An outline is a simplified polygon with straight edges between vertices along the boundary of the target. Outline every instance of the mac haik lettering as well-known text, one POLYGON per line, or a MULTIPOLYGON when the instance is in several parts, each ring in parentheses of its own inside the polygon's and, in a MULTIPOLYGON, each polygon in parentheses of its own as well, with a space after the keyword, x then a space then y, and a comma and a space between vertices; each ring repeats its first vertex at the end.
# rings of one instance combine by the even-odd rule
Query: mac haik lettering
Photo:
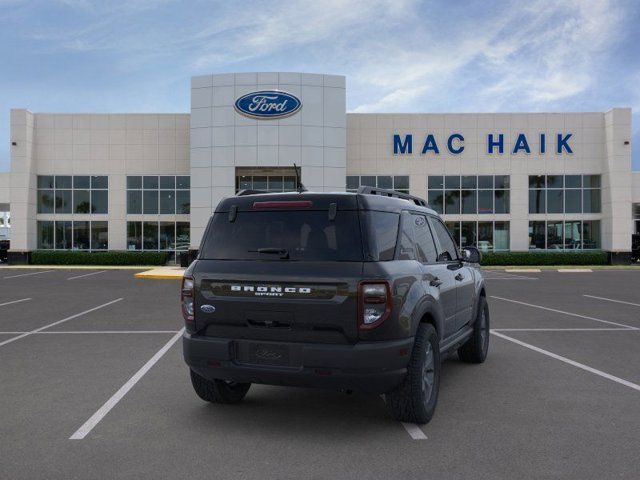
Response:
POLYGON ((271 90, 266 91, 257 91, 242 96, 237 99, 235 103, 235 109, 240 113, 249 117, 261 119, 276 119, 292 115, 299 111, 302 106, 301 100, 289 93, 281 91, 271 90))
MULTIPOLYGON (((527 135, 523 133, 518 133, 513 136, 511 144, 506 145, 505 134, 501 133, 488 133, 485 141, 486 153, 500 155, 507 151, 512 154, 529 154, 533 153, 544 154, 549 150, 558 154, 573 154, 571 143, 572 133, 559 133, 552 135, 541 133, 535 136, 536 143, 532 143, 527 135)), ((439 139, 434 134, 430 133, 425 135, 416 148, 423 155, 440 155, 441 147, 446 147, 446 151, 454 155, 461 154, 465 148, 464 144, 465 139, 462 133, 454 133, 439 139)), ((414 148, 414 134, 394 134, 393 141, 393 155, 400 155, 413 154, 414 148)))

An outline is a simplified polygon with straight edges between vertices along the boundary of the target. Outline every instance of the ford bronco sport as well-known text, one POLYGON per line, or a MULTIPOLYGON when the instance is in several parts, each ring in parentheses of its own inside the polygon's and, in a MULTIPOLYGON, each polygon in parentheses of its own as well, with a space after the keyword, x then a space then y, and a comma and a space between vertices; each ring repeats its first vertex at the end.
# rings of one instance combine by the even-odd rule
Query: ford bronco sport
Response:
POLYGON ((480 253, 473 246, 460 252, 444 224, 422 199, 396 192, 363 187, 356 193, 266 193, 247 191, 221 201, 209 222, 197 259, 186 270, 182 285, 182 310, 186 325, 183 341, 185 363, 189 365, 193 388, 202 399, 216 403, 235 403, 243 399, 252 383, 291 386, 321 387, 384 394, 391 414, 401 422, 428 423, 436 407, 441 371, 441 358, 455 350, 463 362, 482 363, 486 358, 489 340, 489 315, 483 279, 479 269, 480 253))

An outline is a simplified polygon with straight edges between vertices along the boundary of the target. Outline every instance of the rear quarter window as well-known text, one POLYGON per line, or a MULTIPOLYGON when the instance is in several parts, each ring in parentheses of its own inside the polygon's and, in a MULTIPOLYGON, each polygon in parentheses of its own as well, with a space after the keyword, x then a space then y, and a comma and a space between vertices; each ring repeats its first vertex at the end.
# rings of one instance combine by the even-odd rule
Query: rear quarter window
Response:
POLYGON ((393 260, 398 236, 399 214, 390 212, 370 211, 365 211, 363 214, 367 231, 367 235, 370 255, 374 261, 384 261, 393 260))

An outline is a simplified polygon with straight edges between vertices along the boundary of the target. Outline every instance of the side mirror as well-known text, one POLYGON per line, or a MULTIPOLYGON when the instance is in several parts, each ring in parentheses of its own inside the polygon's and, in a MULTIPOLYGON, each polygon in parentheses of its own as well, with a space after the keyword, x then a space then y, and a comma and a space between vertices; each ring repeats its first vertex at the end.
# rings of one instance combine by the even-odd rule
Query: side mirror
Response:
POLYGON ((471 246, 463 248, 462 253, 463 261, 470 263, 480 264, 482 257, 481 253, 478 248, 471 246))

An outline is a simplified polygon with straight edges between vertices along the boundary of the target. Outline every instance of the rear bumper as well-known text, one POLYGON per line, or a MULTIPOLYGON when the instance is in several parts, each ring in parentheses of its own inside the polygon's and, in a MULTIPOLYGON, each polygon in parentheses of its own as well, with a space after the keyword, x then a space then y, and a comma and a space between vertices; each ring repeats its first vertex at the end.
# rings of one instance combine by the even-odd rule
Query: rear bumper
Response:
POLYGON ((209 379, 223 379, 237 382, 353 390, 374 393, 384 393, 396 387, 404 378, 413 343, 413 338, 383 342, 371 342, 352 345, 286 343, 228 339, 198 336, 185 333, 183 337, 183 353, 185 361, 197 374, 209 379), (288 357, 287 365, 278 366, 266 364, 269 360, 257 364, 247 358, 246 352, 257 343, 269 354, 271 345, 274 349, 285 349, 288 357))

